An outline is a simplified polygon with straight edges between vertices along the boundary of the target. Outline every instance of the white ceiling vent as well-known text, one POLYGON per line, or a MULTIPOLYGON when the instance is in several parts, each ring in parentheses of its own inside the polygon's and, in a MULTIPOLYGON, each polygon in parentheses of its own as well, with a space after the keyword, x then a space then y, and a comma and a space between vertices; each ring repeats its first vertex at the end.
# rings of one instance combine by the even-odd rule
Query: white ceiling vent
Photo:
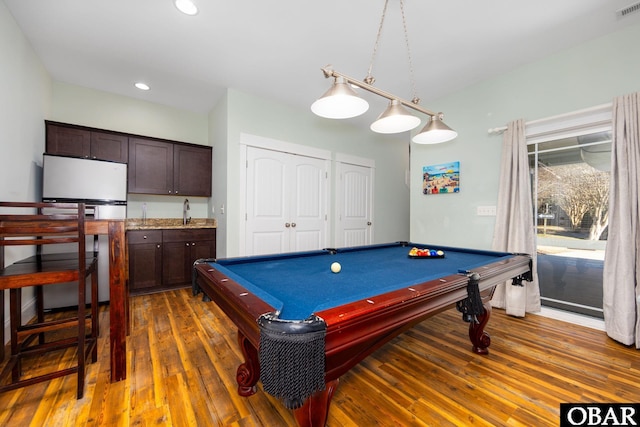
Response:
POLYGON ((630 5, 626 7, 620 9, 616 11, 616 15, 619 19, 640 11, 640 2, 636 2, 636 3, 630 5))

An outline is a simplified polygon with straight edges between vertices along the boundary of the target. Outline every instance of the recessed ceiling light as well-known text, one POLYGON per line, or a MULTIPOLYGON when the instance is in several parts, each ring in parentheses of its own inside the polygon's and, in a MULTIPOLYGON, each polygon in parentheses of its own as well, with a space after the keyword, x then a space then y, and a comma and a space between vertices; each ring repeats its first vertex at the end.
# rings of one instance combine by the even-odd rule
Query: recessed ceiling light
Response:
POLYGON ((148 91, 150 88, 148 85, 142 82, 137 82, 136 84, 135 82, 135 87, 139 89, 144 91, 148 91))
POLYGON ((174 3, 177 9, 183 13, 192 16, 197 14, 198 13, 198 9, 196 5, 193 0, 174 0, 174 3))

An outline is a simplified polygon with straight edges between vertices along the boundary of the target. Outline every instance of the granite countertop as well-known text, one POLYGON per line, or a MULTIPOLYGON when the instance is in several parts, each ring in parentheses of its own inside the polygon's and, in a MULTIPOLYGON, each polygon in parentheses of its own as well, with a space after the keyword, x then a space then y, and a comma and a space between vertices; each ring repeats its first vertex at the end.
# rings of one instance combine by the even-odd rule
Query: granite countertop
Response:
POLYGON ((187 225, 183 225, 183 218, 150 218, 143 220, 140 218, 130 218, 126 220, 126 230, 139 230, 162 229, 186 229, 209 228, 217 228, 217 221, 213 218, 192 218, 187 225))

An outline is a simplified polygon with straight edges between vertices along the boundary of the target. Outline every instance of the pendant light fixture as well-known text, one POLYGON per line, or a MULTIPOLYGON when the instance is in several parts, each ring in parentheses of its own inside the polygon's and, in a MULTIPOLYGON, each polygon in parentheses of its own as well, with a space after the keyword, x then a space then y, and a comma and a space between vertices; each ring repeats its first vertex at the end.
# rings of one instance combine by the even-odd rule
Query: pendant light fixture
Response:
POLYGON ((422 122, 419 118, 411 114, 399 103, 397 99, 390 100, 390 103, 386 110, 380 115, 376 121, 371 124, 370 129, 375 132, 388 134, 393 133, 398 133, 407 131, 415 128, 422 122))
POLYGON ((456 132, 442 122, 442 113, 438 113, 438 115, 431 116, 429 122, 418 134, 413 137, 412 141, 419 144, 434 144, 451 140, 457 136, 457 132, 456 132))
POLYGON ((316 115, 327 118, 334 119, 342 119, 355 117, 364 113, 368 110, 369 106, 368 102, 358 96, 355 90, 340 77, 336 77, 333 85, 324 95, 312 104, 311 109, 316 115))
POLYGON ((388 6, 388 0, 385 1, 381 19, 367 76, 361 81, 345 75, 334 70, 328 65, 322 69, 326 78, 334 77, 334 84, 326 93, 312 104, 311 109, 315 114, 325 118, 340 119, 355 117, 367 111, 368 103, 357 95, 355 89, 362 89, 391 100, 387 108, 370 127, 374 132, 387 134, 405 132, 413 129, 420 125, 421 121, 419 117, 412 115, 405 107, 415 110, 430 117, 429 123, 412 139, 415 143, 424 144, 431 144, 448 141, 456 137, 457 133, 442 122, 443 114, 433 112, 423 108, 419 104, 420 100, 415 94, 415 81, 413 77, 413 70, 404 11, 404 0, 399 0, 401 11, 410 72, 410 79, 414 95, 410 102, 372 86, 375 81, 371 73, 388 6))

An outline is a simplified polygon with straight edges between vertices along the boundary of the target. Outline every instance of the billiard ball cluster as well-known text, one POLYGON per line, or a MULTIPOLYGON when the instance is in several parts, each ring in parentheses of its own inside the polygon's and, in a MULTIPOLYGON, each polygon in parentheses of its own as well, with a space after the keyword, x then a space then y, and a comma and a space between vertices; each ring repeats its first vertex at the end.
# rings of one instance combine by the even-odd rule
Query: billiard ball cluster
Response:
POLYGON ((414 247, 409 251, 409 256, 416 257, 443 257, 444 255, 444 251, 440 250, 430 249, 425 248, 421 249, 421 248, 414 247))

